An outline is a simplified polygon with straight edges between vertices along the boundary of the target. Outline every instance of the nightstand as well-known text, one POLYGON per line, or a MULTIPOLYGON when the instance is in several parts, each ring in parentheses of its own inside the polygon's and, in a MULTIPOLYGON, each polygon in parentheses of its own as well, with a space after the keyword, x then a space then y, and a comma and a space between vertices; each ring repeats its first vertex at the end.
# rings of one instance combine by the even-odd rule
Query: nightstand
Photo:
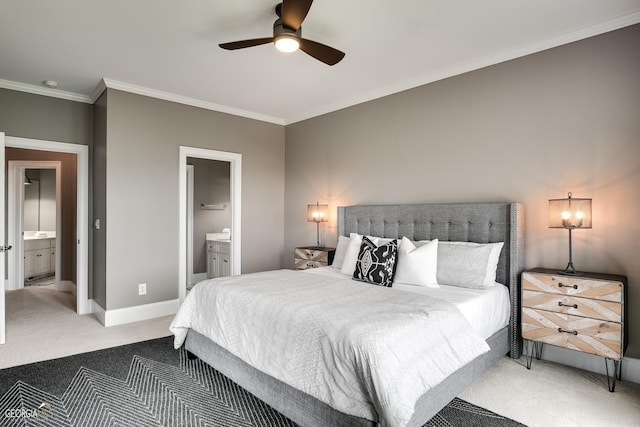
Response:
POLYGON ((309 247, 301 247, 295 248, 294 254, 295 260, 295 268, 298 270, 305 270, 305 269, 322 267, 331 265, 335 254, 335 248, 325 247, 317 247, 311 246, 309 247))
POLYGON ((620 379, 622 358, 626 348, 625 335, 625 322, 626 276, 592 273, 583 273, 575 276, 563 275, 555 270, 536 268, 522 273, 522 335, 527 345, 527 369, 531 368, 533 352, 540 360, 543 345, 548 344, 604 357, 609 387, 609 391, 614 392, 616 379, 620 379), (609 374, 609 364, 612 364, 612 375, 609 374))

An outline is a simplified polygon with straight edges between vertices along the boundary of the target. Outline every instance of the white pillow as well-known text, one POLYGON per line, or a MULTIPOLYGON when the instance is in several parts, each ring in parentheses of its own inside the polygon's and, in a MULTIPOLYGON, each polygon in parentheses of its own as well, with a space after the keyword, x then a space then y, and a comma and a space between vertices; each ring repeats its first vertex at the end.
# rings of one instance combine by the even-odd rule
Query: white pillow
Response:
POLYGON ((337 269, 339 269, 342 267, 347 250, 350 243, 350 237, 339 236, 333 262, 331 266, 337 269))
POLYGON ((483 244, 468 242, 439 242, 438 251, 437 280, 439 284, 443 284, 471 288, 481 288, 495 286, 496 271, 503 242, 483 244))
MULTIPOLYGON (((351 233, 350 241, 345 254, 341 269, 341 274, 346 274, 352 276, 355 270, 360 248, 362 241, 362 235, 355 233, 351 233)), ((374 244, 378 245, 378 237, 370 237, 370 239, 374 244)))
POLYGON ((438 239, 427 242, 418 247, 406 237, 403 237, 398 250, 398 258, 394 282, 411 285, 423 286, 433 288, 439 288, 437 281, 438 239))

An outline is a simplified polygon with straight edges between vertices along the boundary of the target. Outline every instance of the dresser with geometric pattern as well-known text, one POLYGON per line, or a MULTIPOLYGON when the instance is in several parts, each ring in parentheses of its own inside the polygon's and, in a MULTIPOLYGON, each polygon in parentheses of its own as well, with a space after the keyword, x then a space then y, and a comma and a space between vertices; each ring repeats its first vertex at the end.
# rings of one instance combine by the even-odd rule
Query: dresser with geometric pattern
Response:
POLYGON ((323 247, 299 247, 294 249, 295 267, 298 270, 328 266, 332 264, 335 253, 335 248, 323 247))
POLYGON ((563 275, 554 270, 537 268, 525 271, 522 275, 522 335, 529 347, 527 363, 527 368, 531 367, 533 352, 540 359, 543 343, 604 357, 610 391, 614 391, 616 378, 620 379, 622 357, 626 348, 625 337, 625 316, 626 276, 591 273, 582 273, 578 276, 563 275), (609 363, 612 363, 612 374, 609 375, 609 363))

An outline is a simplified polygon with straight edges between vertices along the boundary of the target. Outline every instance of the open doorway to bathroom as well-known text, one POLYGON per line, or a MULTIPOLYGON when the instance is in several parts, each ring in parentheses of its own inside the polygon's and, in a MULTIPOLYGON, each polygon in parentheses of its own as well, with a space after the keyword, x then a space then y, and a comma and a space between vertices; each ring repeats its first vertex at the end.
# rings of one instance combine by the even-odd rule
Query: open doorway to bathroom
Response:
MULTIPOLYGON (((40 284, 45 277, 56 288, 60 280, 62 252, 62 198, 61 182, 62 166, 60 159, 38 160, 29 157, 20 149, 6 148, 5 153, 7 160, 7 236, 14 248, 8 259, 9 272, 6 290, 19 290, 26 286, 40 284)), ((75 194, 70 200, 67 194, 67 202, 75 203, 75 194)), ((70 159, 75 165, 75 157, 70 159)))
POLYGON ((76 296, 77 265, 77 154, 61 153, 6 147, 5 154, 7 161, 8 182, 7 187, 7 222, 9 238, 14 247, 13 253, 9 260, 9 273, 6 290, 14 290, 32 286, 40 286, 49 287, 57 291, 66 291, 76 296))
POLYGON ((200 280, 228 275, 237 275, 241 273, 241 163, 242 155, 234 153, 180 146, 179 195, 179 227, 180 231, 179 252, 180 259, 179 286, 179 296, 182 301, 188 289, 200 280))
POLYGON ((201 280, 230 275, 229 263, 231 226, 231 188, 230 163, 226 161, 187 157, 188 188, 187 227, 188 280, 187 290, 201 280))
POLYGON ((53 273, 55 280, 54 291, 71 293, 73 300, 71 308, 79 314, 90 313, 88 286, 88 146, 13 137, 7 137, 4 151, 7 171, 7 204, 6 208, 8 244, 13 246, 7 257, 7 276, 4 289, 11 290, 24 288, 25 281, 47 277, 53 273), (56 208, 54 221, 50 208, 54 203, 56 208), (40 181, 35 185, 23 185, 29 181, 40 181), (40 197, 33 197, 28 194, 40 192, 40 197), (44 252, 45 248, 49 253, 48 264, 44 252), (39 211, 33 211, 33 205, 41 207, 39 211), (34 255, 27 264, 25 257, 34 255), (53 186, 55 186, 55 203, 53 199, 53 186), (26 244, 30 239, 37 242, 26 244))
MULTIPOLYGON (((73 192, 76 202, 76 209, 63 210, 63 214, 56 213, 56 224, 62 219, 72 218, 72 223, 64 228, 70 232, 66 233, 60 228, 56 227, 56 274, 63 269, 59 269, 61 256, 71 265, 71 273, 75 278, 73 285, 76 296, 71 300, 78 315, 90 313, 90 306, 88 290, 88 239, 89 235, 88 216, 88 173, 89 155, 88 146, 83 145, 7 136, 0 132, 0 156, 3 172, 0 176, 2 200, 7 202, 6 207, 1 209, 0 215, 5 215, 6 236, 5 253, 7 257, 0 270, 5 271, 5 265, 7 274, 4 278, 4 292, 0 292, 0 345, 11 339, 6 335, 7 316, 11 316, 17 310, 21 310, 20 303, 24 300, 19 298, 5 299, 6 294, 21 295, 25 291, 23 278, 17 281, 16 272, 19 268, 24 269, 23 239, 22 228, 16 226, 16 218, 23 218, 16 213, 16 206, 22 207, 21 198, 17 199, 16 192, 22 197, 24 192, 25 169, 30 168, 38 169, 42 167, 25 164, 11 168, 8 162, 25 162, 36 161, 53 162, 60 161, 49 156, 68 154, 75 159, 73 183, 61 184, 66 188, 75 188, 73 192), (67 257, 60 253, 62 239, 61 234, 72 236, 67 249, 71 248, 75 256, 67 257), (23 287, 12 293, 16 286, 23 287), (5 306, 11 309, 11 313, 5 310, 5 306), (17 152, 17 157, 12 156, 17 152)), ((57 177, 56 186, 63 181, 57 177)), ((61 170, 65 170, 63 161, 61 170)))
POLYGON ((57 177, 61 162, 57 162, 56 168, 24 168, 23 193, 22 201, 21 230, 23 238, 22 254, 24 259, 23 270, 23 281, 24 287, 33 286, 50 288, 54 289, 60 277, 60 267, 57 262, 61 259, 57 255, 57 238, 61 230, 58 224, 59 214, 57 177))

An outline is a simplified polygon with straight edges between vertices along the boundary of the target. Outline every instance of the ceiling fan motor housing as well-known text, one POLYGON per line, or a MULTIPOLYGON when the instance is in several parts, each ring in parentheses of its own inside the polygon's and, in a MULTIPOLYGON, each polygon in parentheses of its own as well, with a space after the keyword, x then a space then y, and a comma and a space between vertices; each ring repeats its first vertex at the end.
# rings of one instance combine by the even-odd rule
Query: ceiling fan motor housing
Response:
POLYGON ((281 18, 279 18, 274 22, 273 29, 273 36, 275 40, 281 36, 286 36, 293 37, 298 39, 302 39, 302 27, 298 28, 298 30, 294 30, 284 25, 281 18))

